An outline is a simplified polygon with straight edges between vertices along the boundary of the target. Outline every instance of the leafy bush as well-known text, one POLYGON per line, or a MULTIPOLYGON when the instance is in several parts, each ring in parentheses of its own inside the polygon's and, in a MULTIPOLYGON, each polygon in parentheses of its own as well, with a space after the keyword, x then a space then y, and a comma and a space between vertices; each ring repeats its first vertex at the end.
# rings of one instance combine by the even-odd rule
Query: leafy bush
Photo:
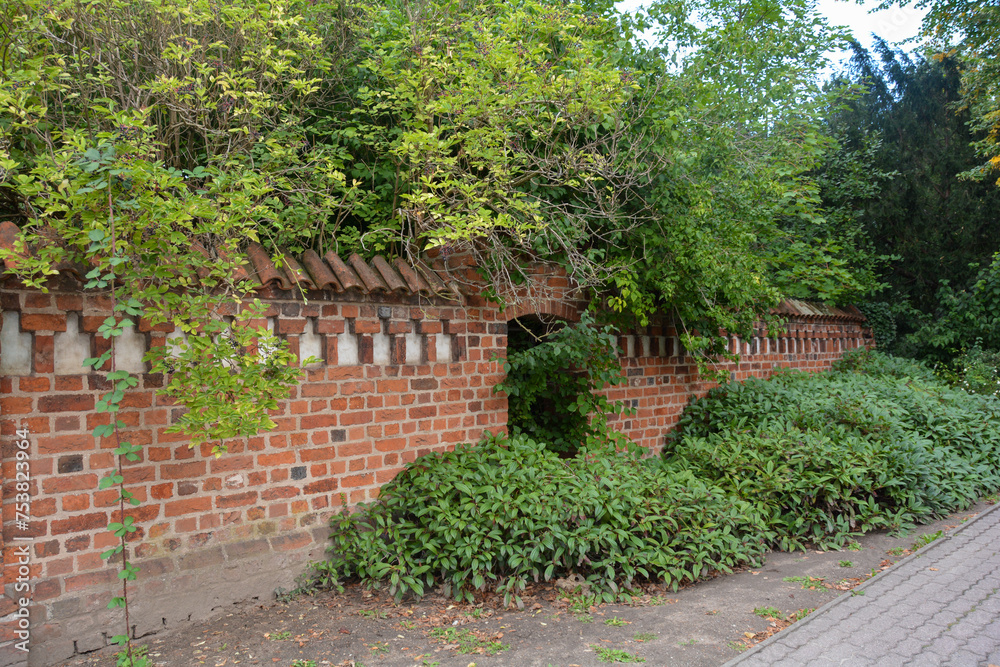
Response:
POLYGON ((941 362, 949 362, 966 350, 978 348, 989 350, 1000 350, 1000 253, 995 253, 990 264, 981 268, 976 277, 963 289, 956 289, 945 283, 938 292, 939 307, 933 317, 926 320, 921 328, 908 337, 907 342, 921 357, 941 362))
POLYGON ((878 528, 902 528, 967 505, 985 492, 1000 488, 1000 401, 943 385, 925 365, 863 350, 847 355, 834 372, 817 375, 789 372, 720 387, 689 406, 660 459, 642 459, 606 433, 591 434, 575 458, 567 458, 525 436, 500 437, 419 458, 382 490, 380 500, 354 514, 345 511, 333 519, 333 559, 315 566, 318 584, 330 586, 355 576, 375 588, 385 581, 397 599, 437 585, 457 599, 472 600, 477 592, 493 589, 516 604, 527 583, 578 573, 607 601, 639 580, 660 580, 673 585, 755 561, 772 545, 788 550, 814 544, 841 548, 852 534, 878 528))
POLYGON ((610 402, 605 396, 594 392, 609 386, 622 384, 625 380, 616 353, 616 340, 611 326, 598 327, 589 313, 584 313, 580 323, 568 325, 549 335, 547 340, 522 350, 509 349, 504 365, 507 377, 493 389, 508 395, 508 412, 512 435, 521 434, 555 451, 574 454, 588 439, 608 434, 607 413, 625 411, 624 404, 610 402))
POLYGON ((882 351, 888 351, 897 338, 897 327, 895 314, 891 304, 884 302, 868 302, 858 306, 865 317, 868 325, 872 330, 877 348, 882 351))
POLYGON ((673 585, 700 578, 712 570, 729 571, 738 565, 757 561, 769 539, 757 512, 745 501, 733 499, 715 485, 698 479, 689 470, 667 471, 656 463, 609 447, 583 450, 577 458, 563 459, 524 436, 490 438, 477 445, 460 445, 454 452, 429 454, 417 460, 381 491, 380 500, 355 515, 346 511, 333 519, 333 559, 314 566, 328 586, 346 577, 357 577, 375 587, 385 580, 398 600, 408 592, 419 596, 436 584, 454 598, 472 600, 475 593, 494 586, 507 602, 520 603, 519 595, 528 582, 580 573, 609 601, 636 580, 657 579, 673 585))
POLYGON ((1000 397, 1000 351, 992 350, 984 350, 977 344, 972 349, 964 351, 957 356, 950 366, 941 366, 938 373, 951 384, 971 393, 1000 397))
POLYGON ((934 379, 929 368, 869 351, 848 356, 837 371, 826 374, 781 373, 768 380, 751 379, 744 383, 719 387, 689 407, 665 448, 665 467, 671 470, 686 469, 754 504, 774 531, 777 546, 794 549, 810 542, 841 547, 852 531, 881 527, 900 528, 968 505, 983 493, 1000 486, 1000 402, 953 389, 934 379))

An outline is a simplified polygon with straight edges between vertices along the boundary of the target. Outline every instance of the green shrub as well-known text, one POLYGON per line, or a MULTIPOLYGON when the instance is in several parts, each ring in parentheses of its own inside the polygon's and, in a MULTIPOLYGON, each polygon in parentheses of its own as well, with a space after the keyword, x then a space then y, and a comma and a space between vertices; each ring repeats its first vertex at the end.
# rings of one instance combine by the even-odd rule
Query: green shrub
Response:
POLYGON ((901 528, 968 505, 983 493, 1000 486, 1000 402, 990 398, 969 395, 938 382, 926 366, 868 351, 849 355, 834 373, 812 375, 796 372, 782 372, 768 380, 755 379, 714 389, 687 409, 665 450, 665 467, 672 470, 687 469, 753 503, 764 516, 780 548, 799 548, 807 542, 841 547, 852 532, 882 527, 901 528))
POLYGON ((939 373, 945 381, 970 393, 1000 397, 1000 351, 992 350, 985 350, 976 344, 972 349, 964 351, 955 358, 950 366, 943 366, 939 369, 939 373))
POLYGON ((616 353, 617 343, 612 326, 597 326, 591 314, 584 312, 579 323, 564 326, 535 345, 524 349, 510 349, 503 366, 508 376, 494 388, 494 392, 505 392, 508 397, 508 418, 512 435, 524 435, 550 449, 574 455, 589 438, 607 435, 607 414, 611 412, 628 412, 622 402, 613 402, 595 391, 624 383, 625 379, 616 353))
POLYGON ((897 330, 896 317, 891 304, 886 302, 869 302, 858 305, 872 331, 877 348, 881 351, 888 351, 897 338, 897 330))
POLYGON ((575 458, 563 459, 526 437, 490 438, 477 445, 461 445, 452 452, 431 454, 418 459, 381 490, 379 501, 356 513, 344 512, 332 520, 333 533, 332 560, 314 566, 329 586, 344 578, 356 577, 374 587, 385 581, 398 600, 407 592, 420 596, 431 586, 441 585, 445 594, 472 601, 476 592, 495 587, 508 603, 517 602, 528 581, 549 580, 572 573, 582 574, 606 601, 638 580, 657 579, 673 585, 700 578, 713 570, 728 572, 735 566, 756 561, 771 538, 750 503, 732 498, 716 486, 700 480, 688 471, 667 471, 656 462, 608 447, 585 449, 575 458))

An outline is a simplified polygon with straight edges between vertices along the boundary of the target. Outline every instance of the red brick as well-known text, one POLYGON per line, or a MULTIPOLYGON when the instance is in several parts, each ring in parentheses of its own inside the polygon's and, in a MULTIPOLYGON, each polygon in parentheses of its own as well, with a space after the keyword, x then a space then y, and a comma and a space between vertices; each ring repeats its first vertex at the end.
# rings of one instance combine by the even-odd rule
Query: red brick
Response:
POLYGON ((50 390, 51 384, 50 379, 46 377, 20 377, 18 383, 18 387, 21 392, 45 392, 50 390))
POLYGON ((273 487, 261 493, 261 500, 265 501, 269 501, 281 499, 286 499, 297 495, 301 492, 297 488, 289 486, 283 487, 273 487))
POLYGON ((149 488, 150 495, 156 500, 164 500, 168 498, 172 498, 174 494, 174 486, 172 482, 164 484, 155 484, 149 488))
POLYGON ((204 461, 192 461, 192 462, 173 464, 160 464, 160 478, 165 480, 170 479, 189 479, 199 477, 205 474, 206 465, 204 461))
POLYGON ((55 418, 55 431, 59 432, 66 431, 76 431, 80 430, 80 416, 61 416, 55 418))
POLYGON ((302 450, 299 451, 299 455, 303 463, 331 459, 336 457, 335 448, 332 446, 312 449, 302 450))
MULTIPOLYGON (((212 499, 207 497, 194 497, 181 500, 164 503, 165 517, 178 516, 191 513, 208 511, 212 509, 212 499)), ((178 528, 178 532, 189 532, 196 529, 194 525, 187 531, 182 531, 178 528)), ((177 523, 182 524, 179 520, 177 523)))
POLYGON ((54 477, 45 478, 42 483, 43 491, 48 494, 62 494, 74 491, 91 491, 97 488, 99 480, 97 474, 87 473, 89 474, 69 475, 65 474, 54 477))
POLYGON ((290 465, 296 463, 296 456, 294 451, 286 451, 282 452, 269 454, 261 454, 257 456, 257 465, 263 467, 272 467, 284 465, 290 465))
POLYGON ((86 494, 77 494, 75 495, 63 496, 62 501, 62 505, 63 511, 70 512, 75 512, 89 509, 90 505, 90 496, 86 494))
POLYGON ((257 491, 248 491, 243 493, 226 496, 221 496, 216 498, 216 507, 219 509, 228 509, 250 505, 257 501, 257 491))
POLYGON ((374 476, 372 472, 344 477, 341 481, 341 485, 345 487, 354 487, 371 485, 374 480, 374 476))
POLYGON ((58 294, 55 299, 57 308, 62 311, 74 311, 78 312, 83 310, 83 299, 82 295, 70 294, 58 294))
POLYGON ((371 422, 373 418, 373 413, 370 411, 365 411, 363 412, 355 412, 343 414, 340 417, 341 425, 346 425, 363 424, 371 422))
POLYGON ((38 408, 39 412, 47 413, 60 412, 76 412, 93 410, 96 401, 92 395, 84 394, 55 394, 40 397, 38 401, 38 408))
POLYGON ((406 440, 403 438, 387 438, 376 441, 375 446, 380 451, 391 451, 404 449, 406 445, 406 440))
POLYGON ((381 333, 382 329, 381 322, 377 320, 356 320, 354 324, 354 334, 372 334, 381 333))
POLYGON ((65 581, 65 587, 66 593, 78 590, 82 590, 98 586, 106 586, 117 579, 116 570, 110 568, 100 571, 94 572, 68 577, 65 581))
POLYGON ((35 334, 34 357, 34 368, 35 372, 40 374, 51 373, 54 371, 53 365, 54 355, 54 341, 53 336, 47 335, 35 334))
POLYGON ((317 383, 302 384, 300 387, 300 396, 304 398, 317 397, 329 397, 337 395, 338 391, 338 383, 325 383, 315 382, 317 383))
POLYGON ((108 525, 108 515, 102 512, 74 516, 68 519, 54 520, 50 521, 50 534, 57 535, 71 533, 76 533, 104 528, 108 525))
POLYGON ((337 489, 337 479, 334 477, 327 477, 327 478, 316 481, 306 485, 303 489, 304 494, 309 495, 319 493, 327 493, 337 489))
POLYGON ((31 509, 31 514, 36 517, 43 517, 50 516, 56 513, 56 498, 52 497, 53 498, 43 498, 32 502, 31 509))
MULTIPOLYGON (((35 555, 39 558, 46 558, 60 554, 60 544, 58 540, 51 540, 44 542, 35 542, 34 547, 35 555)), ((14 562, 12 559, 10 562, 14 562)))
POLYGON ((343 382, 341 385, 340 394, 347 396, 362 393, 370 393, 375 391, 376 387, 376 383, 371 381, 356 381, 354 382, 343 382))
POLYGON ((30 292, 25 295, 25 310, 43 310, 52 308, 53 303, 52 294, 40 292, 30 292))
POLYGON ((33 412, 32 407, 32 398, 28 397, 13 397, 7 396, 0 399, 0 414, 6 415, 19 414, 30 414, 33 412))
POLYGON ((235 455, 231 452, 219 458, 213 458, 210 462, 210 469, 212 473, 219 473, 251 469, 254 467, 252 455, 235 455))
POLYGON ((66 314, 34 314, 24 313, 21 317, 21 326, 24 331, 55 331, 62 332, 66 331, 66 314))
POLYGON ((387 379, 377 381, 377 389, 380 394, 395 393, 402 393, 409 390, 409 381, 405 379, 387 379))
POLYGON ((337 425, 337 414, 332 414, 313 415, 301 418, 301 429, 306 430, 323 428, 327 428, 337 425))
POLYGON ((71 553, 81 551, 90 548, 90 535, 80 535, 73 537, 67 539, 65 544, 67 552, 71 553))

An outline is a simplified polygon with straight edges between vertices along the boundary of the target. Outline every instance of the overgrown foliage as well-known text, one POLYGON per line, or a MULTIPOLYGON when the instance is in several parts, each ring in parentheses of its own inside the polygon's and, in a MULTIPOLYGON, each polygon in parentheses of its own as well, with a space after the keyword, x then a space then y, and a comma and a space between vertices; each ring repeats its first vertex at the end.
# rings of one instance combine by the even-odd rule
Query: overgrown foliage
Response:
MULTIPOLYGON (((147 355, 151 371, 167 374, 161 393, 188 411, 169 429, 189 434, 191 447, 206 442, 220 455, 230 438, 249 436, 274 425, 268 414, 299 376, 292 353, 266 329, 261 305, 245 297, 249 287, 236 280, 242 244, 258 237, 262 220, 277 220, 277 210, 266 198, 268 179, 293 179, 300 187, 304 163, 325 189, 337 179, 317 176, 320 165, 288 146, 287 116, 315 84, 306 72, 321 65, 310 61, 321 41, 302 30, 303 20, 284 6, 196 3, 181 9, 173 2, 49 3, 29 1, 4 4, 3 42, 4 74, 0 89, 0 214, 21 226, 14 248, 0 250, 7 269, 28 285, 46 290, 46 280, 68 266, 83 267, 88 291, 108 297, 113 306, 99 332, 111 348, 85 364, 105 373, 111 388, 98 402, 94 437, 113 443, 116 467, 100 480, 101 488, 118 487, 118 507, 109 526, 119 543, 102 555, 119 563, 123 590, 108 606, 123 609, 128 627, 128 583, 139 570, 131 560, 134 538, 140 532, 131 506, 139 503, 123 484, 128 466, 142 459, 142 448, 125 441, 118 413, 126 394, 139 380, 115 366, 115 339, 143 319, 152 327, 169 321, 182 336, 147 355), (245 167, 254 151, 255 168, 245 167)), ((129 628, 112 639, 124 646, 120 664, 135 667, 149 661, 131 647, 129 628)))
MULTIPOLYGON (((928 10, 923 19, 923 34, 931 39, 935 50, 946 57, 957 54, 970 65, 962 75, 962 105, 968 108, 972 118, 971 125, 982 133, 975 145, 986 162, 967 173, 968 177, 981 178, 1000 168, 1000 143, 998 135, 1000 128, 1000 105, 997 100, 1000 89, 1000 66, 996 57, 1000 44, 1000 10, 994 3, 975 0, 920 0, 917 5, 928 10)), ((897 4, 905 7, 915 0, 883 0, 882 6, 897 4)))
POLYGON ((380 491, 380 501, 353 514, 346 511, 331 521, 334 528, 332 559, 314 566, 328 585, 356 576, 375 588, 385 583, 398 600, 408 594, 422 595, 434 585, 460 601, 493 589, 508 603, 520 604, 519 596, 529 581, 547 581, 573 572, 581 574, 609 601, 636 582, 653 578, 675 586, 701 577, 713 570, 727 572, 737 565, 756 562, 769 538, 750 502, 735 501, 715 486, 685 471, 667 472, 651 461, 606 447, 582 450, 576 458, 566 459, 523 436, 487 439, 477 445, 461 445, 452 452, 422 456, 380 491))
POLYGON ((580 573, 607 600, 641 580, 661 580, 673 585, 756 560, 765 548, 843 547, 856 534, 879 528, 900 530, 961 507, 1000 487, 1000 400, 947 387, 925 365, 863 350, 847 356, 837 370, 825 374, 781 373, 770 379, 722 386, 689 406, 661 458, 650 459, 592 440, 573 458, 565 458, 523 435, 493 439, 420 458, 382 490, 379 502, 333 519, 332 560, 315 565, 320 582, 328 586, 356 576, 370 586, 386 584, 395 596, 422 595, 433 585, 462 600, 495 590, 514 603, 527 582, 580 573))
POLYGON ((668 469, 692 469, 697 475, 754 504, 765 517, 781 548, 799 548, 810 542, 840 548, 853 532, 878 528, 902 529, 964 506, 1000 485, 1000 401, 947 387, 923 365, 865 351, 847 357, 838 371, 815 376, 798 372, 781 373, 768 380, 755 379, 715 389, 687 409, 666 450, 668 469))
POLYGON ((872 252, 887 259, 881 273, 888 287, 903 334, 920 327, 910 309, 931 315, 939 307, 939 288, 943 282, 962 289, 975 278, 977 266, 986 263, 1000 247, 1000 226, 994 213, 1000 202, 1000 190, 991 184, 964 179, 960 175, 980 163, 972 143, 982 136, 969 126, 973 115, 962 103, 962 77, 970 65, 952 53, 934 57, 909 55, 877 39, 871 53, 855 42, 849 71, 835 79, 830 86, 845 93, 843 103, 831 108, 826 118, 832 134, 839 139, 839 150, 828 155, 819 173, 823 199, 829 206, 853 213, 847 224, 870 241, 872 252))
POLYGON ((684 345, 697 355, 727 355, 726 338, 716 332, 745 336, 783 295, 834 301, 854 298, 876 286, 848 235, 826 233, 821 202, 808 171, 831 145, 819 121, 819 69, 827 51, 838 39, 807 1, 652 3, 647 15, 623 16, 607 2, 568 4, 537 0, 516 3, 373 0, 219 4, 205 0, 181 7, 171 0, 82 4, 28 0, 4 5, 13 29, 0 35, 6 78, 0 84, 0 215, 16 221, 28 246, 60 246, 64 231, 52 222, 70 205, 56 196, 77 190, 63 168, 85 151, 141 142, 134 171, 115 174, 137 208, 182 210, 184 221, 150 224, 148 234, 173 236, 171 257, 186 265, 185 245, 197 240, 219 266, 240 261, 241 241, 260 240, 279 259, 284 252, 325 251, 418 255, 427 250, 471 255, 481 270, 487 295, 500 299, 513 295, 530 262, 541 259, 562 264, 594 297, 633 321, 645 322, 654 310, 672 310, 683 326, 684 345), (656 24, 668 46, 647 47, 634 34, 656 24))
POLYGON ((1000 352, 1000 253, 996 253, 989 264, 982 267, 974 278, 964 289, 946 284, 937 292, 940 303, 933 317, 928 317, 921 328, 909 338, 908 343, 921 355, 936 361, 947 361, 963 351, 976 347, 1000 352))
POLYGON ((566 325, 535 344, 522 350, 509 350, 504 365, 506 378, 494 387, 494 391, 506 393, 508 400, 508 418, 512 436, 522 435, 557 452, 575 454, 580 446, 611 438, 624 447, 631 443, 607 429, 608 414, 629 411, 623 403, 609 401, 600 390, 622 384, 625 380, 617 354, 617 339, 611 326, 597 327, 590 313, 584 313, 579 323, 566 325))
POLYGON ((938 371, 939 375, 951 384, 971 393, 1000 397, 1000 352, 993 350, 985 350, 978 344, 969 349, 963 351, 954 358, 950 364, 939 366, 938 371))

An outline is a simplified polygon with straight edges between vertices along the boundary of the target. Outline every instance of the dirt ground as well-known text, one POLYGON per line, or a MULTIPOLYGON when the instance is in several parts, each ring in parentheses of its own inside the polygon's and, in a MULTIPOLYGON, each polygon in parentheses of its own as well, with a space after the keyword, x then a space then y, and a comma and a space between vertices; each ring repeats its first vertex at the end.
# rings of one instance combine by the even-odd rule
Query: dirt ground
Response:
MULTIPOLYGON (((989 506, 983 501, 971 508, 897 538, 875 532, 859 539, 857 551, 770 553, 764 566, 702 581, 675 592, 652 586, 631 603, 588 606, 579 596, 549 583, 529 590, 523 611, 503 609, 490 601, 475 605, 459 604, 437 595, 396 606, 388 599, 351 585, 344 594, 323 593, 282 603, 274 601, 236 606, 211 620, 141 639, 158 667, 269 665, 284 667, 368 666, 405 667, 487 667, 491 666, 588 667, 610 662, 644 662, 651 665, 717 666, 842 594, 906 555, 927 536, 952 529, 989 506)), ((101 651, 66 662, 65 667, 87 667, 115 665, 111 652, 101 651)))

